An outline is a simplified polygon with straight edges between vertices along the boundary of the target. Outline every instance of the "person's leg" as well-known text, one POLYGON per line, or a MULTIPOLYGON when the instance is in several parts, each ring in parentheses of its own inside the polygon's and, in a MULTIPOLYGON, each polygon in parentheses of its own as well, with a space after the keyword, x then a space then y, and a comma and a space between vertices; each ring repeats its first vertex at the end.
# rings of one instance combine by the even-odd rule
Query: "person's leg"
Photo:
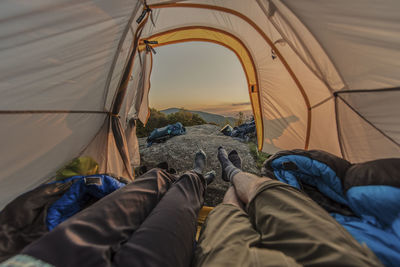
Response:
MULTIPOLYGON (((226 266, 298 266, 294 260, 280 252, 276 251, 261 249, 257 247, 260 237, 259 233, 254 229, 245 210, 245 206, 236 193, 235 187, 231 185, 228 189, 224 196, 223 203, 218 206, 209 214, 201 232, 198 245, 195 251, 193 266, 213 266, 211 267, 226 266)), ((239 169, 241 166, 241 161, 236 151, 232 151, 228 156, 230 161, 239 169)))
POLYGON ((226 171, 228 180, 232 182, 238 197, 246 206, 246 210, 252 225, 260 234, 260 241, 257 246, 264 249, 266 254, 278 251, 304 265, 333 265, 342 264, 352 266, 380 266, 379 262, 370 250, 362 246, 339 224, 324 210, 304 194, 288 185, 268 178, 261 178, 255 175, 244 172, 234 167, 227 157, 226 152, 220 147, 218 157, 222 166, 226 171))
POLYGON ((253 197, 256 193, 260 185, 265 182, 272 179, 263 177, 263 178, 256 176, 256 175, 244 172, 239 172, 233 177, 232 178, 232 183, 236 191, 238 198, 246 205, 253 197))
POLYGON ((298 266, 295 261, 291 258, 278 251, 261 249, 257 247, 260 239, 260 235, 253 227, 246 212, 242 208, 243 204, 236 195, 234 187, 232 185, 226 193, 222 204, 218 205, 214 210, 210 212, 202 229, 197 247, 194 256, 193 266, 210 266, 214 267, 237 266, 298 266))
POLYGON ((174 182, 176 181, 177 177, 159 169, 154 169, 135 179, 135 181, 105 197, 58 226, 56 228, 28 246, 21 252, 47 262, 56 266, 108 266, 113 255, 141 224, 174 182))
MULTIPOLYGON (((305 266, 325 265, 330 266, 344 265, 349 266, 381 266, 380 262, 368 248, 360 244, 337 222, 324 210, 320 206, 298 190, 290 186, 280 182, 272 180, 267 180, 259 184, 257 189, 254 191, 255 182, 249 179, 252 186, 248 186, 249 192, 242 195, 252 196, 247 203, 247 210, 250 220, 255 228, 260 234, 260 241, 258 246, 269 250, 279 251, 292 258, 297 262, 305 266)), ((233 180, 235 184, 242 185, 239 181, 240 176, 235 176, 233 180)))
POLYGON ((194 247, 197 221, 197 217, 204 200, 205 180, 202 175, 193 171, 186 173, 173 185, 135 233, 132 236, 129 240, 115 255, 113 265, 118 266, 189 266, 191 261, 194 247))
POLYGON ((230 204, 237 207, 242 209, 243 211, 245 208, 245 207, 243 203, 238 197, 234 187, 231 185, 226 192, 224 196, 223 201, 222 203, 226 204, 230 204))
POLYGON ((235 150, 231 151, 228 155, 223 147, 218 147, 218 158, 221 164, 222 172, 223 179, 232 183, 236 190, 236 193, 240 200, 246 204, 248 203, 259 186, 259 184, 270 178, 261 178, 255 175, 241 171, 241 160, 238 154, 235 150))

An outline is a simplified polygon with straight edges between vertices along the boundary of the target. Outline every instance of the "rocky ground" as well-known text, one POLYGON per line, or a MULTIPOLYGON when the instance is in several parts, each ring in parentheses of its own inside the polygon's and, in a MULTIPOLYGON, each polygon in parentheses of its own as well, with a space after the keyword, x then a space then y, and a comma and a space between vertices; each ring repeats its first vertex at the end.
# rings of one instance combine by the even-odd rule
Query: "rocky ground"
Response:
POLYGON ((221 179, 221 168, 217 156, 217 150, 219 146, 225 147, 228 152, 233 149, 237 150, 242 159, 243 170, 256 174, 260 172, 257 168, 253 158, 250 152, 248 144, 223 135, 220 131, 220 127, 213 125, 207 124, 195 126, 186 127, 187 133, 184 135, 174 137, 163 143, 155 143, 150 147, 146 147, 146 138, 139 138, 139 142, 141 158, 141 166, 145 166, 149 169, 164 161, 168 162, 169 166, 175 169, 178 173, 182 173, 193 168, 193 160, 195 152, 199 149, 203 149, 207 155, 207 164, 206 171, 215 170, 217 174, 215 181, 207 188, 205 203, 208 206, 214 206, 222 202, 223 196, 229 185, 221 179))

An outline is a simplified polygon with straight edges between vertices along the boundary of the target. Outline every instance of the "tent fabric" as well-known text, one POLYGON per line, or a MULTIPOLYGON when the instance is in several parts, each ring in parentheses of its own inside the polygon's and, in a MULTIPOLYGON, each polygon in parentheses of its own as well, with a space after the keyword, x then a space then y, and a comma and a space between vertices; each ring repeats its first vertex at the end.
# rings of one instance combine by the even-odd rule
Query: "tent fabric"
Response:
POLYGON ((218 38, 222 45, 233 44, 226 36, 239 40, 248 57, 252 59, 254 68, 243 68, 254 73, 255 81, 249 80, 249 95, 256 121, 260 149, 272 153, 284 149, 322 149, 353 162, 400 156, 400 111, 398 107, 400 82, 400 38, 398 34, 400 2, 393 0, 340 1, 282 0, 194 0, 183 1, 162 0, 68 1, 7 1, 0 2, 0 117, 3 154, 0 158, 0 208, 18 195, 52 178, 56 170, 78 156, 90 156, 98 162, 100 170, 133 179, 131 164, 139 153, 130 151, 130 141, 125 132, 131 130, 127 122, 136 119, 147 121, 151 68, 157 66, 157 56, 145 51, 137 51, 141 41, 168 32, 179 32, 182 36, 175 39, 190 41, 190 33, 177 30, 184 28, 206 28, 227 33, 223 38, 207 32, 203 38, 218 38))

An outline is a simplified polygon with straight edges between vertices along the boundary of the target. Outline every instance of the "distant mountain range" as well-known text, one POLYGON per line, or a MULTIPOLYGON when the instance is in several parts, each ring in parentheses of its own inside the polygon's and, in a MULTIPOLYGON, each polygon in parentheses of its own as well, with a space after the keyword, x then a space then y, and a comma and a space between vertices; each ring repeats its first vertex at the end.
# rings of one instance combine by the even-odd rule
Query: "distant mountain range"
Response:
MULTIPOLYGON (((225 125, 227 121, 233 126, 235 125, 236 119, 232 117, 226 117, 222 115, 214 114, 201 111, 199 111, 187 110, 187 111, 198 115, 204 120, 208 123, 213 123, 217 124, 221 126, 225 125)), ((178 112, 181 109, 177 108, 167 108, 169 109, 161 110, 161 112, 167 115, 170 114, 178 112)))

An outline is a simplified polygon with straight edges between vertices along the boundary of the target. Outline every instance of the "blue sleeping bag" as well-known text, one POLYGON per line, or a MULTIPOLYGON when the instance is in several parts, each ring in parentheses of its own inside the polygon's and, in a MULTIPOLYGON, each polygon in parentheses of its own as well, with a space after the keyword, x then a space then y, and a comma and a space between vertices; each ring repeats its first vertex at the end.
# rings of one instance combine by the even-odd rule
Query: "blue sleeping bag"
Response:
POLYGON ((46 224, 49 231, 53 229, 58 225, 83 209, 90 203, 107 195, 126 185, 118 181, 111 176, 103 175, 92 175, 90 176, 75 176, 53 183, 66 183, 73 180, 73 183, 67 191, 56 201, 49 207, 47 211, 46 224))
POLYGON ((292 150, 279 152, 266 161, 265 167, 268 175, 307 193, 310 197, 324 208, 359 242, 367 245, 386 266, 400 266, 400 159, 385 159, 356 164, 352 164, 327 152, 319 151, 292 150), (311 192, 316 190, 318 194, 311 192))

